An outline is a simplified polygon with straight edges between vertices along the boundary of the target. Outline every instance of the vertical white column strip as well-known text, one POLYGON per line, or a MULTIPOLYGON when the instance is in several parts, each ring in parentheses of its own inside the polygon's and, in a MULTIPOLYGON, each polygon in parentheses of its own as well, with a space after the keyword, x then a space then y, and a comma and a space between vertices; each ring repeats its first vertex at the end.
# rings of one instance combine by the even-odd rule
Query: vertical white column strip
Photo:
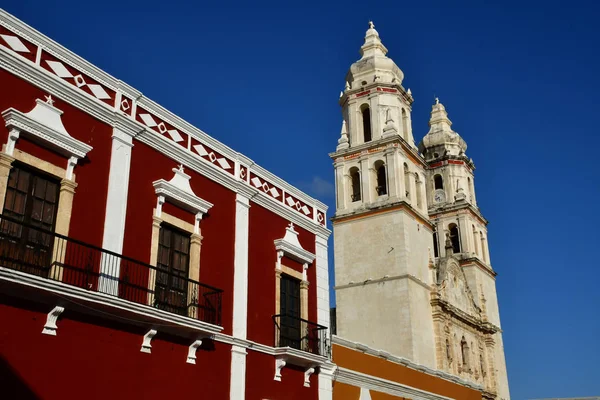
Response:
MULTIPOLYGON (((133 144, 131 136, 117 128, 113 128, 112 145, 109 176, 105 218, 102 248, 121 254, 123 246, 130 168, 131 154, 133 144)), ((118 283, 120 263, 118 258, 104 253, 101 260, 99 290, 114 295, 118 295, 118 283)))
MULTIPOLYGON (((317 323, 330 328, 330 311, 329 288, 328 251, 328 247, 327 243, 328 237, 317 233, 315 241, 316 257, 317 293, 317 323)), ((319 389, 319 400, 332 400, 332 384, 334 365, 329 363, 322 366, 318 375, 319 389)), ((331 333, 328 329, 329 341, 331 333)))
MULTIPOLYGON (((235 338, 246 339, 247 335, 248 291, 248 250, 249 228, 249 216, 250 200, 248 196, 238 193, 236 199, 235 234, 234 257, 234 282, 233 293, 234 297, 233 312, 233 335, 235 338)), ((231 367, 230 400, 241 400, 245 399, 246 362, 246 353, 245 349, 234 345, 232 348, 231 367)))

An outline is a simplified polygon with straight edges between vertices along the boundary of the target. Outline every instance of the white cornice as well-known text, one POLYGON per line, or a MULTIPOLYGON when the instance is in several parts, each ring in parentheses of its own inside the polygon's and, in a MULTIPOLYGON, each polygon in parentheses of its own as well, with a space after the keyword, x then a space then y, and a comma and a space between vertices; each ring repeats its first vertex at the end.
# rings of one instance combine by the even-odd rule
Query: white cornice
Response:
MULTIPOLYGON (((135 107, 140 106, 152 113, 157 117, 188 134, 232 161, 237 161, 273 184, 310 206, 325 214, 327 210, 326 205, 302 192, 254 163, 248 158, 233 150, 162 107, 122 81, 115 78, 96 67, 8 13, 0 8, 0 24, 52 55, 110 89, 116 92, 117 97, 124 95, 133 100, 135 107)), ((113 125, 118 124, 132 128, 129 121, 133 122, 139 127, 133 130, 132 135, 144 129, 144 126, 131 118, 105 103, 83 92, 42 68, 0 46, 0 66, 71 104, 104 122, 113 125)), ((217 182, 231 188, 238 178, 226 173, 217 182), (232 180, 228 184, 224 184, 224 180, 232 180)), ((310 231, 322 231, 321 225, 313 220, 308 226, 310 231)), ((216 172, 220 169, 208 163, 216 172)), ((258 197, 269 197, 264 192, 258 197)), ((319 234, 326 234, 327 228, 319 234)), ((191 153, 194 158, 202 158, 191 153)), ((152 135, 159 136, 154 131, 152 135)))
POLYGON ((366 354, 384 359, 407 367, 416 370, 468 387, 479 391, 484 390, 482 386, 474 384, 459 377, 446 372, 430 368, 420 364, 415 363, 405 358, 393 355, 387 352, 371 348, 363 344, 347 340, 335 335, 332 335, 332 343, 356 350, 360 351, 366 354))

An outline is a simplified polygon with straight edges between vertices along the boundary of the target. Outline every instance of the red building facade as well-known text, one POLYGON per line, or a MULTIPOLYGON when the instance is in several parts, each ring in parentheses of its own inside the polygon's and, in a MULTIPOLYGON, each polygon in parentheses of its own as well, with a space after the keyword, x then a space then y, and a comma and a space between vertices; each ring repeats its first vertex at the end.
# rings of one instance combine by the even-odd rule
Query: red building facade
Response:
POLYGON ((0 145, 0 203, 3 207, 0 222, 0 331, 0 358, 3 392, 10 398, 54 399, 81 398, 159 398, 188 395, 216 399, 331 399, 333 365, 329 360, 329 302, 327 252, 326 206, 305 194, 168 111, 124 83, 108 75, 0 9, 0 145))

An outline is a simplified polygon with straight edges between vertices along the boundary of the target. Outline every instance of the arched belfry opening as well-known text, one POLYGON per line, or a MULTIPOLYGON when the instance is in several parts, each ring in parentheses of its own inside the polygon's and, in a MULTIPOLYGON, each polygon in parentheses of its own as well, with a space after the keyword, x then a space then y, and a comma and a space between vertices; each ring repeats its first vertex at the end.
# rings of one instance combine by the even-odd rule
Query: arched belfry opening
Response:
POLYGON ((444 188, 443 183, 443 179, 441 175, 440 174, 436 174, 434 177, 434 188, 435 190, 444 188))
POLYGON ((453 251, 454 255, 461 252, 460 245, 459 231, 457 225, 455 224, 450 224, 449 227, 449 234, 452 246, 453 251))
POLYGON ((354 167, 349 170, 351 185, 351 198, 352 202, 359 201, 361 200, 361 184, 360 173, 358 168, 354 167))
POLYGON ((362 121, 363 125, 363 134, 364 142, 370 142, 372 139, 371 120, 371 113, 370 109, 368 105, 364 104, 361 108, 362 121))
POLYGON ((386 167, 383 161, 377 161, 374 166, 375 167, 377 183, 376 190, 378 196, 388 195, 387 176, 386 167))

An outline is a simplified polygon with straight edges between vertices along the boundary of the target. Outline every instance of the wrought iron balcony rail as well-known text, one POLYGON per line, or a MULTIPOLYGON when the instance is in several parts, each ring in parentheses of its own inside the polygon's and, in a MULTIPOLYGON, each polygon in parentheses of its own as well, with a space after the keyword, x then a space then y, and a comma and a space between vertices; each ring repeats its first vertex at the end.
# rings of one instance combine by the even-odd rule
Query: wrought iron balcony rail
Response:
POLYGON ((217 325, 221 325, 221 312, 222 290, 200 283, 180 274, 176 271, 162 269, 33 225, 24 223, 15 218, 0 215, 0 266, 39 276, 88 290, 107 294, 136 303, 150 306, 174 313, 217 325))
POLYGON ((283 314, 279 314, 272 317, 276 328, 275 337, 275 347, 288 347, 327 357, 329 356, 329 347, 327 339, 327 327, 315 323, 301 318, 283 314))

